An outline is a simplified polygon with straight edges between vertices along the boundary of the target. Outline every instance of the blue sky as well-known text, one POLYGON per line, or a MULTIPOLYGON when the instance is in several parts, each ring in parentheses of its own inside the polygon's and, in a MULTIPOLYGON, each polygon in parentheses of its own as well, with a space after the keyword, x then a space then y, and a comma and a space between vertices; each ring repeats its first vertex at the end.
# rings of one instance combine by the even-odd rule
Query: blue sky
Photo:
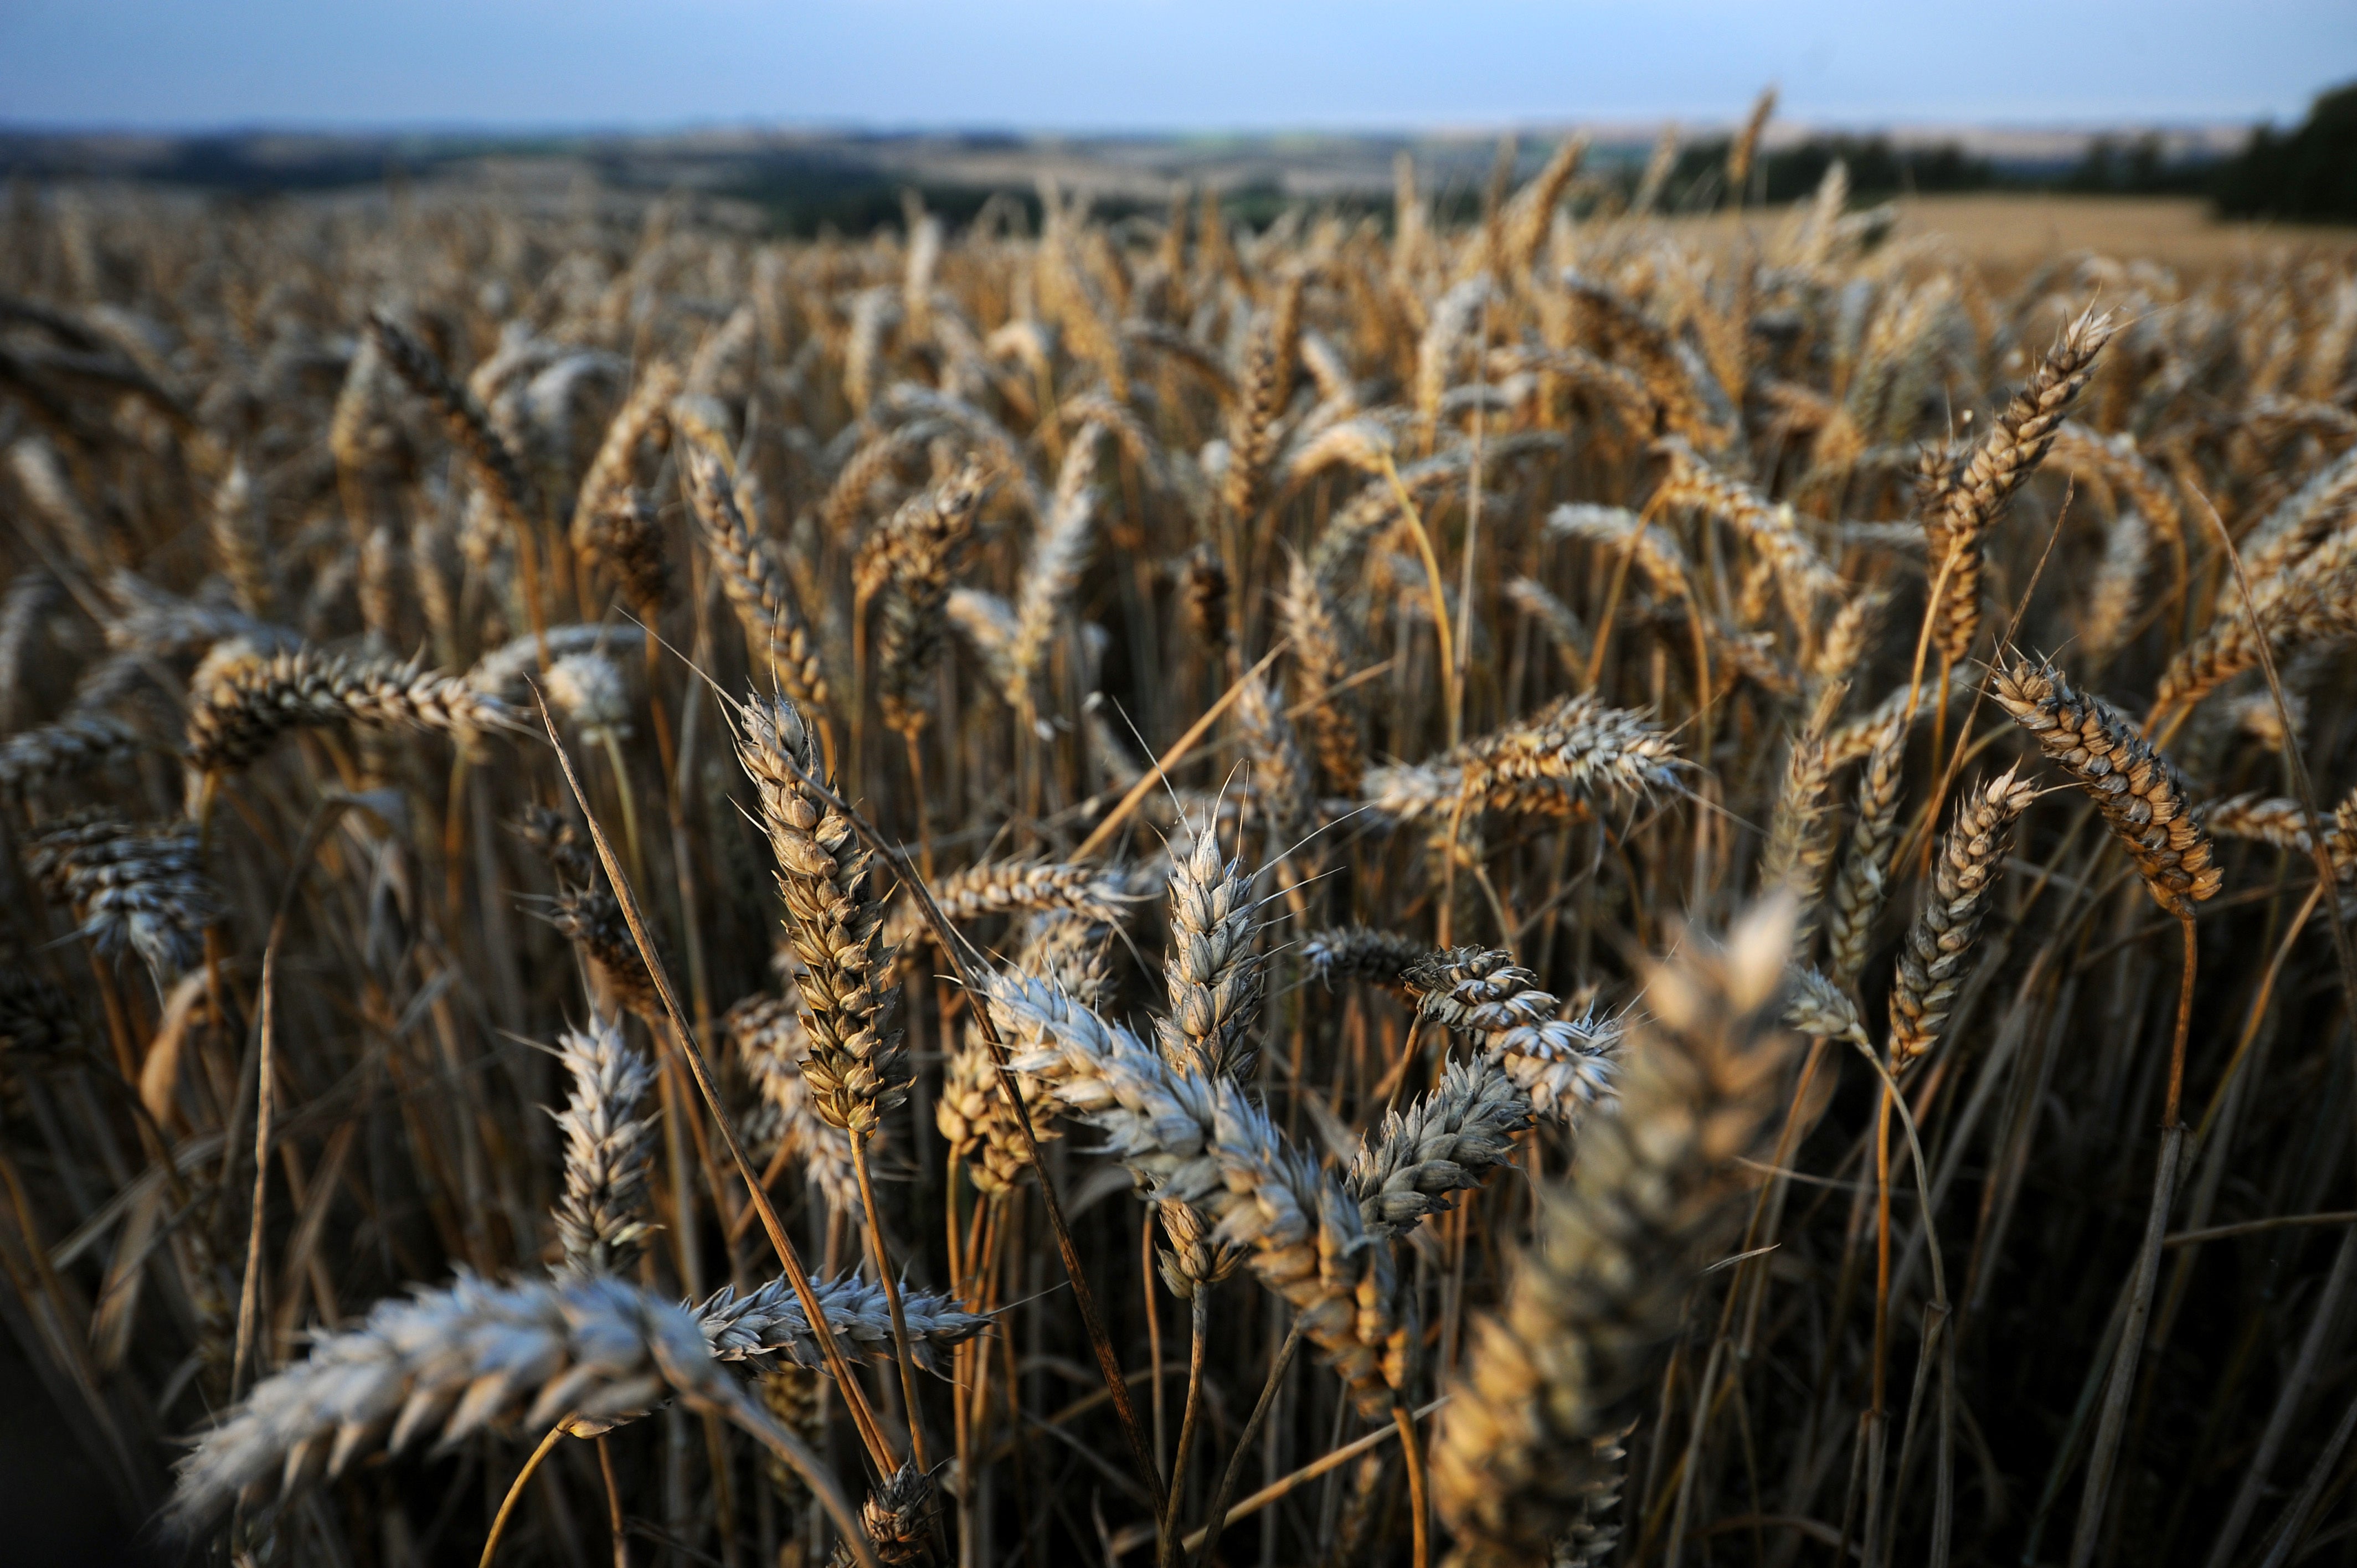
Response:
POLYGON ((0 0, 0 124, 98 128, 676 127, 743 123, 1092 130, 1392 128, 1738 116, 1761 83, 1779 82, 1787 116, 1820 124, 2073 124, 2297 118, 2319 88, 2357 76, 2357 0, 2061 0, 2038 5, 1857 0, 1658 0, 1652 5, 1522 0, 0 0))

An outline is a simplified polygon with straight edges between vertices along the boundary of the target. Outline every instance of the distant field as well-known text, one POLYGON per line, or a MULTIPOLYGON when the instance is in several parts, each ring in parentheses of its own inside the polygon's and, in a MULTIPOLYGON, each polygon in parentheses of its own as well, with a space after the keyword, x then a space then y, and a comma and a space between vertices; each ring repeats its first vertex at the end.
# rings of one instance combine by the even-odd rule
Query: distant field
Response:
MULTIPOLYGON (((2221 222, 2211 218, 2207 202, 2198 198, 2142 198, 2005 193, 1900 199, 1900 235, 1943 234, 1953 239, 1961 255, 1988 272, 2003 274, 2025 270, 2060 254, 2081 252, 2150 260, 2181 270, 2203 271, 2232 266, 2247 258, 2279 252, 2344 258, 2357 249, 2357 227, 2221 222)), ((1684 221, 1705 233, 1731 231, 1737 219, 1725 213, 1684 221)), ((1754 226, 1786 222, 1788 209, 1745 220, 1754 226)))
POLYGON ((2222 222, 2211 219, 2206 202, 2195 198, 2149 199, 2009 194, 1921 198, 1901 201, 1904 231, 1952 234, 1967 255, 1992 269, 2030 265, 2059 252, 2083 250, 2121 256, 2135 255, 2181 267, 2201 269, 2232 264, 2246 257, 2276 251, 2345 256, 2357 247, 2357 228, 2222 222))

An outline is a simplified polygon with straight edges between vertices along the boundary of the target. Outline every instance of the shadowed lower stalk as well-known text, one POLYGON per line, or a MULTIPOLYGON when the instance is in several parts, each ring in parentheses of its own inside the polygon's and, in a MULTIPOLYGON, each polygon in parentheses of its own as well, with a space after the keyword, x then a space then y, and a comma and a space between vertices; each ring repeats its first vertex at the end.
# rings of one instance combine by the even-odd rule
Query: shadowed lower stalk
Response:
POLYGON ((1194 1560, 1194 1568, 1210 1568, 1216 1560, 1218 1543, 1247 1457, 1255 1446, 1278 1389, 1302 1340, 1306 1321, 1297 1315, 1272 1362, 1263 1388, 1237 1441, 1207 1513, 1203 1539, 1194 1560))
POLYGON ((2070 1568, 2089 1568, 2101 1546, 2114 1466, 2126 1424, 2150 1311, 2186 1134, 2179 1112, 2184 1063, 2195 983, 2197 940, 2190 904, 2179 908, 2183 950, 2182 973, 2169 1071, 2160 1144, 2146 1229, 2136 1263, 2126 1317, 2117 1347, 2089 1461, 2088 1476, 2072 1539, 2070 1568))

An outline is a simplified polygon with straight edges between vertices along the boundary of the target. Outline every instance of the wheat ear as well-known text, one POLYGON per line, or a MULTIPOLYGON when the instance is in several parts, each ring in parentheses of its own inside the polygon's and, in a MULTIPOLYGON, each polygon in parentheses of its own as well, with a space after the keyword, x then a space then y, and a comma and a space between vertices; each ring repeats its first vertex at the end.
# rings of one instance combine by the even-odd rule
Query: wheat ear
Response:
POLYGON ((1068 449, 1047 515, 1042 521, 1021 581, 1006 672, 1007 700, 1028 722, 1037 726, 1037 689, 1050 641, 1068 618, 1066 612, 1091 553, 1094 529, 1094 499, 1091 487, 1103 426, 1090 424, 1077 433, 1068 449))
POLYGON ((1932 581, 1946 577, 1933 608, 1934 640, 1942 656, 1953 668, 1967 660, 1980 624, 1982 551, 1986 534, 2045 457, 2059 426, 2090 378, 2097 357, 2117 328, 2111 316, 2089 309, 2065 327, 2026 385, 1994 419, 1992 430, 1945 489, 1941 509, 1926 518, 1932 581))
POLYGON ((1200 1077, 1241 1079, 1248 1075, 1254 1056, 1249 1036, 1258 1019, 1265 984, 1264 960, 1257 951, 1259 908, 1240 860, 1222 864, 1215 828, 1208 826, 1197 835, 1189 854, 1172 865, 1169 892, 1170 948, 1165 962, 1168 1014, 1157 1023, 1157 1043, 1167 1061, 1200 1077))
POLYGON ((1480 1187, 1491 1171, 1511 1160, 1515 1134, 1534 1124, 1531 1099, 1498 1061, 1486 1057, 1469 1063, 1449 1063, 1437 1086, 1402 1112, 1388 1113, 1379 1132, 1358 1149, 1344 1177, 1345 1187, 1358 1199, 1369 1231, 1384 1236, 1405 1231, 1426 1215, 1449 1209, 1453 1192, 1480 1187))
POLYGON ((1937 1042, 1951 1004, 1967 970, 1990 894, 2007 854, 2011 825, 2036 795, 2035 786, 2008 771, 1965 793, 1938 854, 1931 882, 1900 957, 1890 1000, 1891 1027, 1888 1053, 1894 1065, 1903 1065, 1927 1053, 1937 1042))
POLYGON ((1308 973, 1329 986, 1339 980, 1359 981, 1405 993, 1405 971, 1429 955, 1430 950, 1417 940, 1368 928, 1353 926, 1316 931, 1302 940, 1301 958, 1308 973))
POLYGON ((0 742, 0 791, 15 799, 81 774, 93 771, 136 754, 142 746, 138 736, 122 722, 102 713, 70 714, 54 723, 19 732, 0 742))
POLYGON ((856 1137, 870 1133, 905 1099, 911 1075, 899 1033, 888 1026, 898 992, 891 983, 892 955, 883 939, 884 906, 873 885, 873 854, 859 843, 850 820, 801 780, 827 777, 814 736, 791 699, 755 697, 738 710, 737 756, 759 795, 760 818, 773 852, 789 944, 802 967, 796 978, 803 1002, 803 1025, 811 1047, 803 1069, 821 1115, 856 1137))
POLYGON ((1001 974, 988 981, 988 1004, 1008 1038, 1016 1071, 1033 1079, 1070 1114, 1107 1135, 1105 1150, 1139 1177, 1154 1200, 1190 1203, 1217 1222, 1217 1238, 1250 1250, 1253 1271, 1296 1308, 1307 1337, 1327 1353, 1363 1415, 1379 1416, 1392 1403, 1388 1371, 1399 1370, 1389 1249, 1373 1246, 1355 1198, 1284 1136, 1232 1079, 1209 1079, 1169 1063, 1126 1031, 1039 982, 1001 974))
POLYGON ((1577 1109, 1609 1100, 1613 1092, 1614 1058, 1623 1033, 1619 1020, 1587 1014, 1577 1019, 1562 1018, 1559 998, 1538 988, 1536 976, 1502 951, 1469 946, 1432 952, 1402 972, 1402 984, 1416 1001, 1419 1016, 1447 1027, 1481 1036, 1485 1050, 1528 1096, 1536 1113, 1559 1121, 1569 1120, 1577 1109))
POLYGON ((533 494, 520 465, 474 396, 457 383, 425 345, 382 314, 371 312, 367 318, 368 333, 387 363, 410 389, 434 404, 454 443, 464 452, 477 478, 505 522, 521 534, 533 525, 533 494))
POLYGON ((630 603, 647 616, 662 605, 667 584, 662 536, 651 498, 633 485, 635 467, 640 446, 668 447, 672 438, 668 409, 682 389, 677 371, 666 361, 658 361, 644 371, 608 426, 576 497, 569 532, 573 547, 587 562, 607 567, 630 603))
POLYGON ((1505 814, 1581 815, 1594 803, 1639 799, 1674 783, 1680 763, 1672 742, 1641 714, 1613 708, 1584 694, 1562 699, 1534 716, 1420 763, 1369 769, 1361 800, 1377 814, 1402 822, 1448 814, 1463 804, 1505 814))
POLYGON ((565 1138, 564 1188, 553 1214, 566 1268, 577 1273, 627 1274, 641 1254, 643 1240, 652 1232, 648 1186, 654 1123, 646 1105, 655 1081, 654 1067, 611 1020, 594 1016, 587 1029, 568 1030, 557 1041, 557 1060, 573 1079, 568 1103, 554 1116, 565 1138))
POLYGON ((755 654, 768 663, 786 697, 822 720, 829 711, 830 689, 820 659, 818 646, 788 574, 775 557, 770 541, 757 534, 737 505, 735 483, 718 457, 698 446, 690 446, 684 468, 690 499, 702 538, 720 574, 723 587, 755 654))
POLYGON ((190 765, 202 772, 240 770, 260 758, 278 737, 291 729, 343 723, 450 734, 465 743, 488 731, 516 727, 506 705, 472 689, 464 681, 389 660, 350 660, 301 649, 245 663, 202 685, 192 694, 185 748, 190 765))
POLYGON ((2107 826, 2131 855, 2157 903, 2172 913, 2190 916, 2191 906, 2215 896, 2222 881, 2209 836, 2201 825, 2185 782, 2165 754, 2138 734, 2134 724, 2101 699, 2075 692, 2050 664, 2018 660, 1996 672, 1992 693, 2018 725, 2034 736, 2046 757, 2059 764, 2076 785, 2093 798, 2107 826))
POLYGON ((25 867, 50 897, 67 908, 101 956, 110 957, 129 947, 165 981, 197 964, 202 956, 202 931, 221 918, 224 907, 219 889, 204 872, 198 832, 192 822, 176 822, 136 828, 111 817, 68 819, 38 833, 28 844, 25 867))
POLYGON ((1690 939, 1674 962, 1655 966, 1646 991, 1650 1009, 1623 1075, 1620 1113, 1589 1121, 1570 1184, 1544 1196, 1536 1244, 1524 1254, 1500 1314, 1477 1324, 1460 1380, 1434 1442, 1431 1471, 1437 1504, 1457 1540, 1453 1562, 1464 1568, 1502 1568, 1544 1561, 1567 1538, 1583 1553, 1592 1547, 1620 1483, 1618 1440, 1651 1378, 1658 1348, 1676 1332, 1698 1271, 1714 1262, 1739 1220, 1731 1200, 1753 1181, 1740 1162, 1766 1153, 1793 1042, 1773 1022, 1786 964, 1791 911, 1771 902, 1746 917, 1723 950, 1690 939))
POLYGON ((905 505, 879 535, 880 572, 885 580, 877 636, 878 699, 886 725, 912 740, 928 722, 924 696, 942 646, 945 607, 958 554, 970 533, 985 490, 985 471, 978 461, 971 460, 953 478, 905 505))
POLYGON ((819 1114, 803 1071, 810 1049, 796 1003, 781 998, 759 994, 738 1002, 722 1020, 748 1082, 760 1101, 759 1112, 747 1120, 748 1142, 770 1153, 781 1148, 801 1159, 806 1182, 835 1213, 857 1216, 863 1210, 848 1134, 819 1114))
POLYGON ((1874 732, 1857 785, 1855 810, 1846 854, 1835 878, 1827 923, 1827 951, 1831 980, 1844 988, 1854 987, 1865 969, 1874 928, 1887 900, 1889 860, 1895 836, 1907 734, 1902 714, 1892 714, 1874 732))

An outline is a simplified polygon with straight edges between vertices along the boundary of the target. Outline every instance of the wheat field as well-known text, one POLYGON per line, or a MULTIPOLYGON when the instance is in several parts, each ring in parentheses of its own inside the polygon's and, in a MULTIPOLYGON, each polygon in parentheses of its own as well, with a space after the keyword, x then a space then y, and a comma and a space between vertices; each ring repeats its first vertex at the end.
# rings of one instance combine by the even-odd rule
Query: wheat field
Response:
MULTIPOLYGON (((1578 140, 1448 227, 1403 162, 1394 221, 1297 209, 1254 233, 1208 194, 1109 222, 1062 191, 847 241, 764 242, 683 200, 560 209, 449 198, 203 209, 135 191, 16 188, 0 242, 0 1316, 53 1407, 22 1414, 95 1474, 141 1560, 249 1564, 932 1564, 2278 1563, 2357 1558, 2353 1359, 2357 777, 2357 266, 2346 246, 2274 235, 2180 261, 2076 251, 1984 261, 1827 186, 1791 213, 1728 204, 1706 231, 1657 210, 1668 151, 1631 191, 1588 177, 1578 140)), ((1757 116, 1722 181, 1747 189, 1757 116)))

